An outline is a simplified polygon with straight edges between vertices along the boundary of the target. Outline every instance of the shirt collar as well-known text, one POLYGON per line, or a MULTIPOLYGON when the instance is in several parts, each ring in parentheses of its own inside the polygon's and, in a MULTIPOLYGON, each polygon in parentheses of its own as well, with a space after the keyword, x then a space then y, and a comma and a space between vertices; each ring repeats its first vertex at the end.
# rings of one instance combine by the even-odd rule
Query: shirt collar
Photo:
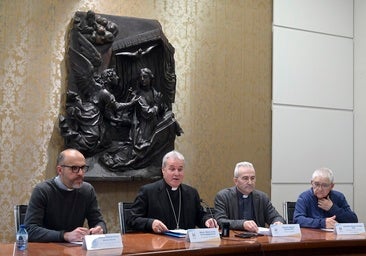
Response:
POLYGON ((177 191, 180 186, 180 185, 176 188, 171 187, 164 179, 165 188, 166 188, 170 191, 177 191))
POLYGON ((75 189, 71 188, 71 189, 65 186, 62 182, 60 177, 58 176, 56 176, 55 179, 54 178, 56 184, 60 189, 68 191, 72 191, 75 189))
POLYGON ((244 198, 244 199, 248 198, 253 194, 251 193, 248 195, 246 195, 242 194, 236 187, 236 191, 237 193, 238 199, 244 198))

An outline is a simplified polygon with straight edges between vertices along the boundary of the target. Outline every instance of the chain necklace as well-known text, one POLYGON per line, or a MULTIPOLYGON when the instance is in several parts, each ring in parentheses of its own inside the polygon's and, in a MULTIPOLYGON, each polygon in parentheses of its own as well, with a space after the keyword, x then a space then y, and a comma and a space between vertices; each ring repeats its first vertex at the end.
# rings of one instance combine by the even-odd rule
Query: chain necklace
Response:
POLYGON ((179 205, 178 214, 178 218, 177 218, 173 203, 172 202, 168 189, 166 187, 166 190, 170 203, 174 216, 176 223, 176 229, 179 229, 179 225, 181 213, 181 192, 180 188, 178 188, 179 196, 179 205))

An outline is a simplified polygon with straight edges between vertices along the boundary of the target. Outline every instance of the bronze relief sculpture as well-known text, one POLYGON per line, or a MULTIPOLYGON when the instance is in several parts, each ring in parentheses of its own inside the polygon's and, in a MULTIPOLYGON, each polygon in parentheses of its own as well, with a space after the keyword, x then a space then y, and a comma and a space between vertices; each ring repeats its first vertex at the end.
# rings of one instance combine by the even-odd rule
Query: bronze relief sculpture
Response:
POLYGON ((175 96, 176 82, 174 56, 174 49, 164 35, 158 21, 145 19, 96 14, 92 10, 85 13, 76 11, 69 35, 69 43, 67 60, 68 74, 68 85, 66 96, 65 113, 59 117, 59 127, 66 146, 80 150, 87 158, 91 170, 85 176, 86 180, 119 180, 158 179, 161 175, 161 160, 163 155, 174 148, 175 137, 181 135, 183 131, 176 120, 172 111, 175 96))

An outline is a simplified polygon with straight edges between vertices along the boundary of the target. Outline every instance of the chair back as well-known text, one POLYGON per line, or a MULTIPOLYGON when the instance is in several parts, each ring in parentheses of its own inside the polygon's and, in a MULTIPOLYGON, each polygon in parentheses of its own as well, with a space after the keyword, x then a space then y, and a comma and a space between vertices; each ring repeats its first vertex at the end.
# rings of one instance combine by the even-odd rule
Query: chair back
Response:
POLYGON ((22 224, 24 224, 25 214, 26 216, 27 205, 15 205, 14 208, 14 215, 15 231, 16 233, 19 229, 19 226, 22 224))
POLYGON ((133 231, 134 230, 128 227, 127 221, 131 215, 131 209, 132 203, 130 202, 119 202, 118 205, 119 214, 120 226, 120 230, 122 234, 128 233, 133 231))
POLYGON ((285 201, 283 204, 283 211, 284 219, 286 220, 287 224, 292 224, 294 223, 293 220, 294 213, 296 202, 289 201, 285 201))

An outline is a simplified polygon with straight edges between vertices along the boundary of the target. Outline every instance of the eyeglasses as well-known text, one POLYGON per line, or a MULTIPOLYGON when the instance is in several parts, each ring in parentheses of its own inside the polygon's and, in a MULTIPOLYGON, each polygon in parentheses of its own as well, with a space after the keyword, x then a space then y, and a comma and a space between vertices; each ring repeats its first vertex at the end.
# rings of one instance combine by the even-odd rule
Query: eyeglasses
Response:
POLYGON ((320 187, 324 189, 326 189, 330 187, 331 185, 332 184, 321 183, 315 182, 311 182, 311 183, 314 189, 315 188, 320 188, 320 187))
POLYGON ((89 167, 88 165, 78 166, 60 165, 62 166, 60 167, 65 167, 70 168, 73 173, 79 173, 80 170, 84 173, 88 171, 89 167))

